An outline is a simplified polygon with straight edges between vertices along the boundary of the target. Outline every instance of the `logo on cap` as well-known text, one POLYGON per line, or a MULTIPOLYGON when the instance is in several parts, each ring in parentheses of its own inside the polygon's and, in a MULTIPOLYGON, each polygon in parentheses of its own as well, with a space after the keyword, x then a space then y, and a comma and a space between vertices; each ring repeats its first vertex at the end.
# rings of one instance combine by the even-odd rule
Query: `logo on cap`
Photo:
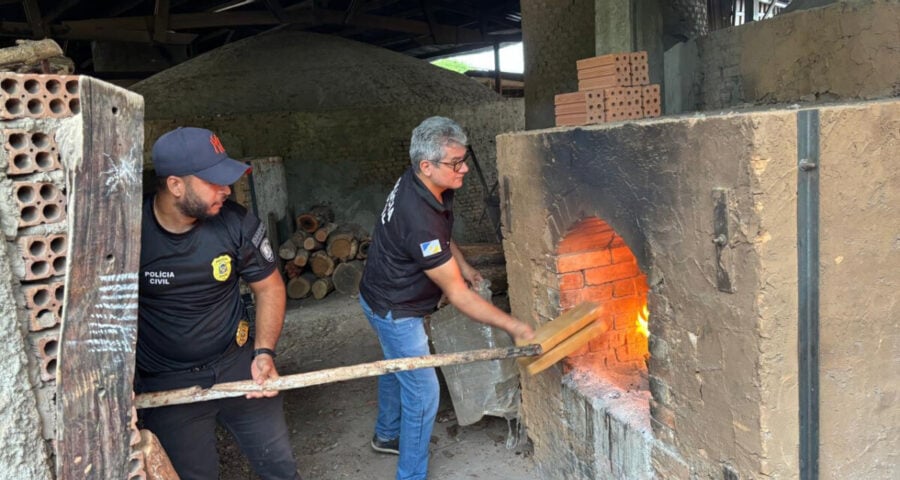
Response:
POLYGON ((225 150, 219 138, 214 134, 212 134, 209 140, 216 154, 224 154, 225 150))

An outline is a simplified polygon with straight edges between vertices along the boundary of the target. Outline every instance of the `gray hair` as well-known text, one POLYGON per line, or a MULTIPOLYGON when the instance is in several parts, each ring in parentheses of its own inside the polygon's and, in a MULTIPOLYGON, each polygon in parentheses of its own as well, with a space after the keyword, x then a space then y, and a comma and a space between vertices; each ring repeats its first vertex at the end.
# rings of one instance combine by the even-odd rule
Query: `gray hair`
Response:
POLYGON ((410 147, 410 160, 415 172, 419 173, 419 162, 424 159, 436 165, 444 156, 444 147, 452 142, 463 146, 467 146, 467 137, 461 126, 449 118, 437 116, 433 116, 422 121, 412 132, 410 147))

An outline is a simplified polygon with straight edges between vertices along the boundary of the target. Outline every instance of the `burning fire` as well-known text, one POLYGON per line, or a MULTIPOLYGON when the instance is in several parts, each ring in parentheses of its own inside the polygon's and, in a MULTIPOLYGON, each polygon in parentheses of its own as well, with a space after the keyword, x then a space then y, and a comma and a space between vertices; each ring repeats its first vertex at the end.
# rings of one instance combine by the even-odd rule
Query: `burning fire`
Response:
POLYGON ((648 321, 649 313, 648 306, 645 304, 642 309, 637 315, 636 320, 636 325, 637 331, 646 337, 649 337, 648 321))

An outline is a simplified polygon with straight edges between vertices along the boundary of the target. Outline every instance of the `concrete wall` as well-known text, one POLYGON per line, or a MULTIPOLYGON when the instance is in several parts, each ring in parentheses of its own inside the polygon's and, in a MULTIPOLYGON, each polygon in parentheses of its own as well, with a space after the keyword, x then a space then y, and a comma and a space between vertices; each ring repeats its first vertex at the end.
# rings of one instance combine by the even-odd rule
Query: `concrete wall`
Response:
MULTIPOLYGON (((543 267, 568 228, 582 217, 595 215, 607 222, 625 239, 649 278, 651 413, 654 438, 652 460, 657 478, 721 478, 733 474, 741 478, 796 478, 798 469, 796 192, 797 188, 796 111, 788 110, 638 122, 626 124, 502 135, 498 143, 509 289, 513 315, 540 324, 543 305, 559 297, 543 267), (729 239, 719 259, 713 242, 714 190, 727 189, 729 239), (716 289, 718 264, 731 277, 733 294, 716 289)), ((900 152, 900 101, 822 108, 822 183, 821 412, 821 478, 841 479, 859 476, 881 479, 897 477, 900 418, 892 405, 900 385, 900 371, 890 366, 900 354, 900 303, 894 301, 900 257, 896 233, 900 212, 896 209, 900 178, 888 165, 900 152)), ((523 381, 523 412, 542 471, 572 469, 569 445, 590 440, 571 438, 573 416, 563 408, 563 372, 554 369, 523 381)))
POLYGON ((900 102, 874 103, 864 108, 824 109, 820 118, 823 135, 821 146, 821 271, 820 370, 821 392, 821 478, 896 478, 900 476, 900 372, 897 361, 900 356, 900 255, 900 172, 896 169, 900 150, 900 102))
POLYGON ((858 0, 851 2, 837 2, 826 7, 784 14, 762 21, 713 32, 707 36, 666 52, 666 91, 671 92, 685 92, 688 97, 675 102, 667 98, 666 113, 724 109, 743 104, 763 104, 868 99, 900 95, 900 51, 896 47, 900 42, 900 3, 896 0, 858 0), (684 57, 687 51, 692 58, 684 57))
MULTIPOLYGON (((444 115, 456 120, 464 127, 485 175, 489 188, 496 182, 496 149, 494 137, 499 133, 522 130, 522 99, 499 100, 475 106, 461 105, 424 105, 389 108, 375 107, 312 113, 271 112, 241 115, 227 115, 146 121, 145 151, 149 151, 153 141, 166 131, 180 125, 191 125, 209 128, 217 132, 229 154, 237 158, 282 156, 287 180, 289 208, 298 214, 314 204, 325 202, 333 206, 337 222, 355 222, 371 230, 389 192, 404 169, 410 165, 408 149, 411 131, 421 120, 432 115, 444 115)), ((484 211, 483 189, 472 166, 456 201, 455 238, 461 242, 496 241, 489 218, 484 211)))

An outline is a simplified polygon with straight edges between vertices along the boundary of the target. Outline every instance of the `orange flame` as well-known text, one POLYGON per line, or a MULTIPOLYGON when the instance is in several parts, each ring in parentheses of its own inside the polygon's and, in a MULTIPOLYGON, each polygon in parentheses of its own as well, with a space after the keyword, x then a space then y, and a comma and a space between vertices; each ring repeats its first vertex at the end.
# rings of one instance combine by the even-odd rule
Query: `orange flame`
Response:
POLYGON ((649 337, 648 321, 649 313, 648 306, 645 304, 642 309, 637 315, 636 321, 636 325, 637 331, 646 337, 649 337))

